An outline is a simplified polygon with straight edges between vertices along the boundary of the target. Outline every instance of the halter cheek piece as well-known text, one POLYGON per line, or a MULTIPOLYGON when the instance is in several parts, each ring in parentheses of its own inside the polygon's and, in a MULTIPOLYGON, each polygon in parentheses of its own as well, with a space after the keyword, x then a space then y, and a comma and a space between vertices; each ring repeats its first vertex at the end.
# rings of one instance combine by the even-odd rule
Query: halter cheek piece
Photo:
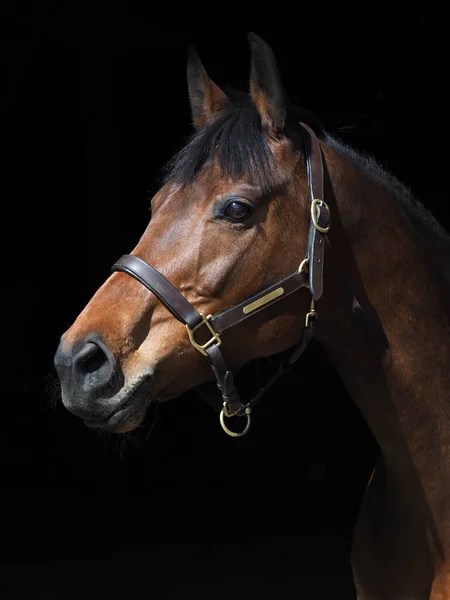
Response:
POLYGON ((134 278, 156 295, 159 300, 176 319, 185 324, 189 339, 194 348, 208 359, 222 397, 218 406, 217 393, 212 396, 201 387, 197 389, 198 393, 220 412, 220 422, 225 432, 232 437, 239 437, 245 434, 250 426, 250 414, 254 406, 281 375, 290 369, 303 352, 313 336, 316 314, 315 303, 321 298, 323 287, 323 273, 325 238, 330 226, 330 214, 328 206, 323 200, 324 192, 323 161, 319 143, 314 133, 306 124, 299 123, 306 134, 305 138, 307 174, 311 203, 311 217, 306 254, 297 271, 237 305, 215 316, 199 313, 175 287, 156 269, 137 256, 123 255, 113 266, 111 271, 122 271, 134 278), (306 316, 304 334, 287 359, 283 360, 270 380, 246 403, 242 403, 234 383, 233 373, 228 369, 220 348, 222 341, 221 336, 223 332, 304 287, 309 288, 311 295, 311 307, 306 316), (233 432, 226 426, 225 419, 234 416, 245 416, 247 420, 245 427, 241 432, 233 432), (199 328, 205 328, 210 336, 209 340, 201 344, 197 341, 199 328))

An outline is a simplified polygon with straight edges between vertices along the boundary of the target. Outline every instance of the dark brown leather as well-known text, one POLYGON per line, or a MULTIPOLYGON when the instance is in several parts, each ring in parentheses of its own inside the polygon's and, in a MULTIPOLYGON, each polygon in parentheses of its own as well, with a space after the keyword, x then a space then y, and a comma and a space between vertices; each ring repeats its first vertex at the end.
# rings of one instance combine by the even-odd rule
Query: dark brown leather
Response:
POLYGON ((243 302, 227 310, 212 318, 210 322, 216 332, 220 334, 227 329, 239 323, 289 295, 303 287, 308 285, 307 275, 303 272, 295 272, 282 280, 247 299, 243 302), (281 287, 284 290, 283 294, 247 314, 243 312, 243 308, 281 287))
POLYGON ((223 407, 223 403, 226 402, 228 413, 239 413, 243 407, 237 390, 234 384, 234 378, 232 372, 227 367, 223 356, 219 346, 214 344, 207 348, 206 350, 210 364, 216 379, 218 389, 221 392, 222 400, 221 406, 216 407, 220 411, 223 407))
POLYGON ((130 255, 124 255, 112 266, 112 271, 121 271, 130 275, 136 279, 149 290, 154 293, 175 318, 192 328, 199 324, 202 320, 201 316, 180 292, 158 271, 139 257, 130 255))
MULTIPOLYGON (((319 300, 322 295, 323 289, 323 267, 325 243, 325 235, 317 229, 311 218, 308 240, 309 276, 310 291, 315 300, 319 300)), ((317 138, 312 130, 304 123, 299 124, 309 133, 307 142, 308 146, 307 157, 308 179, 312 204, 313 199, 324 200, 324 185, 322 152, 317 138)), ((320 207, 316 204, 316 217, 319 224, 323 227, 329 226, 330 222, 330 217, 329 212, 325 206, 320 207)))

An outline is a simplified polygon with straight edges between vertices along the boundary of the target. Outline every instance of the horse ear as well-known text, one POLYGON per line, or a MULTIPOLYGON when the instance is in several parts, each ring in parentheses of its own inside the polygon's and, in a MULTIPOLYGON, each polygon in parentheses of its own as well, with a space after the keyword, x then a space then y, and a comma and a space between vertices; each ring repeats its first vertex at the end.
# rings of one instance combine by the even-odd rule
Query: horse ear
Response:
POLYGON ((263 125, 270 134, 276 137, 282 134, 285 125, 287 106, 287 97, 284 90, 274 55, 270 47, 257 35, 249 32, 248 37, 251 49, 251 64, 250 91, 251 97, 257 108, 262 120, 263 125))
POLYGON ((199 130, 222 115, 229 105, 230 101, 225 93, 210 79, 205 70, 194 47, 190 47, 189 52, 187 71, 188 89, 193 123, 195 128, 199 130))

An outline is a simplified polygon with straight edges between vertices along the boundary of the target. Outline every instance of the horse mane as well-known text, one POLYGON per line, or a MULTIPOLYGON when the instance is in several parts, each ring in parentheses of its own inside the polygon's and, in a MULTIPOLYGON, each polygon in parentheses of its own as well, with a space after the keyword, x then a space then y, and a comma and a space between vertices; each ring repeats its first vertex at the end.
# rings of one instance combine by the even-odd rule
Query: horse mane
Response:
POLYGON ((430 211, 420 201, 410 189, 376 161, 374 157, 363 152, 355 149, 330 135, 326 134, 324 141, 352 163, 356 167, 371 177, 378 183, 389 189, 392 193, 397 205, 400 209, 410 225, 416 233, 424 242, 423 246, 430 255, 432 261, 444 275, 450 286, 450 235, 442 226, 430 211))

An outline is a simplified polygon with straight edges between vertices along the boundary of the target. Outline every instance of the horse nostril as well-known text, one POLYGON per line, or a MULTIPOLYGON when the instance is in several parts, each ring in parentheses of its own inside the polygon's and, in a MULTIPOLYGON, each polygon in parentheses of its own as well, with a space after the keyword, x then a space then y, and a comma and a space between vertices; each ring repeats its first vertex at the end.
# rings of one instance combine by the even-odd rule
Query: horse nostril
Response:
POLYGON ((106 355, 102 349, 96 344, 88 341, 79 352, 75 358, 74 364, 75 368, 80 374, 85 375, 98 371, 108 360, 106 355))
POLYGON ((111 413, 114 403, 110 404, 110 399, 115 397, 124 384, 124 375, 111 350, 103 339, 93 331, 87 339, 81 339, 72 344, 61 341, 55 354, 54 362, 57 373, 61 383, 63 403, 71 412, 83 418, 92 419, 106 418, 111 413))
POLYGON ((114 394, 115 390, 120 388, 123 383, 123 378, 112 353, 106 344, 100 339, 95 338, 91 335, 90 339, 82 344, 73 355, 73 360, 72 373, 77 386, 81 386, 85 393, 92 394, 114 394))

